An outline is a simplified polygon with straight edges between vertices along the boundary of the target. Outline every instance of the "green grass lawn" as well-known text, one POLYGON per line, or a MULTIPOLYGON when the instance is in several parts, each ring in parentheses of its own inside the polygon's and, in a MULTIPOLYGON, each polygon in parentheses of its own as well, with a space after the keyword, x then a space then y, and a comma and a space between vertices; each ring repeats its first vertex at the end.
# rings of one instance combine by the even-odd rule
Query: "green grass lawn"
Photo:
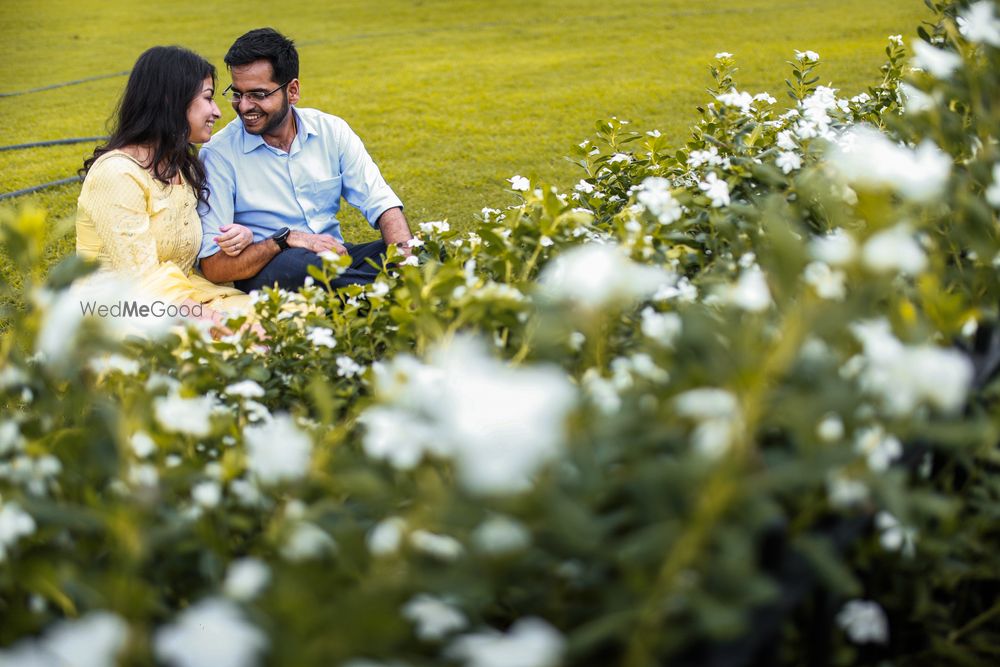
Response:
MULTIPOLYGON (((859 1, 691 0, 402 0, 309 2, 293 0, 257 6, 212 0, 139 3, 117 0, 4 0, 0 5, 0 42, 6 46, 0 94, 127 70, 143 50, 156 44, 180 44, 198 51, 221 68, 222 88, 229 82, 221 59, 233 40, 248 29, 270 25, 298 41, 301 62, 302 104, 344 117, 362 137, 390 183, 403 200, 411 223, 448 218, 456 227, 471 227, 480 208, 514 202, 503 181, 514 173, 565 185, 577 179, 576 168, 562 158, 570 146, 590 136, 595 120, 613 115, 631 120, 638 129, 659 129, 674 140, 683 140, 710 83, 707 69, 718 50, 736 54, 742 89, 784 97, 785 63, 796 49, 820 52, 822 79, 853 95, 877 79, 887 35, 901 32, 908 41, 927 12, 920 0, 859 1)), ((2 145, 102 134, 126 78, 117 76, 72 86, 0 98, 0 112, 6 130, 2 145)), ((0 152, 0 193, 73 175, 93 146, 74 146, 0 152)), ((73 214, 80 185, 72 184, 19 199, 43 206, 56 218, 73 214)), ((353 212, 343 220, 349 241, 375 235, 353 212)), ((53 258, 71 250, 74 239, 67 237, 52 251, 53 258)), ((0 280, 17 280, 0 256, 0 280)), ((223 122, 235 116, 223 99, 223 122)))

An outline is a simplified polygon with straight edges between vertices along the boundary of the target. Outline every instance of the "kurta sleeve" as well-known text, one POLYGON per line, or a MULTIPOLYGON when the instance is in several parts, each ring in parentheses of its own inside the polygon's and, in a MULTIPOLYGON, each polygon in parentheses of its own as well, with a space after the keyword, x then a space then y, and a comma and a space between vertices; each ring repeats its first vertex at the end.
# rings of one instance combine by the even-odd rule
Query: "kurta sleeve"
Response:
POLYGON ((127 158, 110 157, 95 165, 88 174, 82 190, 79 205, 85 209, 100 241, 102 258, 111 270, 137 280, 139 289, 152 296, 156 296, 173 303, 178 303, 189 297, 192 290, 189 279, 175 263, 159 261, 156 240, 150 225, 151 217, 158 207, 165 208, 169 203, 151 195, 152 178, 146 171, 127 158))

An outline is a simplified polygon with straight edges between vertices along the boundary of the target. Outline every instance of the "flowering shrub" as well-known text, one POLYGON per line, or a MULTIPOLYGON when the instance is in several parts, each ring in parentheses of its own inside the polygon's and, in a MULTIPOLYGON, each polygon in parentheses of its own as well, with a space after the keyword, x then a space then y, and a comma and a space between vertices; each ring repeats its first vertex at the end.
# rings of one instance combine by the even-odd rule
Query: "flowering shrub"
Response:
POLYGON ((299 293, 264 289, 255 300, 265 342, 242 333, 215 340, 194 328, 148 328, 140 338, 76 311, 85 264, 73 257, 41 276, 46 222, 37 211, 3 212, 0 241, 24 274, 24 310, 10 313, 0 344, 0 639, 3 664, 44 664, 86 656, 87 665, 456 665, 479 666, 781 664, 989 664, 1000 639, 996 385, 1000 167, 996 138, 1000 24, 994 2, 938 4, 936 22, 907 48, 892 36, 879 85, 849 100, 818 82, 819 54, 796 51, 788 84, 793 107, 781 113, 773 95, 739 90, 733 55, 717 54, 711 98, 685 147, 611 118, 573 152, 585 176, 566 191, 516 175, 509 181, 524 203, 482 212, 482 225, 464 234, 443 221, 421 223, 414 259, 398 261, 371 286, 325 289, 341 266, 331 257, 299 293))

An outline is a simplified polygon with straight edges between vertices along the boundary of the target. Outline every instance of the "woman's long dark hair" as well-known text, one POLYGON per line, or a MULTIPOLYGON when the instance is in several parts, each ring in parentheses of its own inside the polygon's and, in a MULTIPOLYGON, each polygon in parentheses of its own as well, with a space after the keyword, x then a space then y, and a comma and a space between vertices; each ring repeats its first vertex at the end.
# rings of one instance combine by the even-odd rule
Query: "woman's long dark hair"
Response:
POLYGON ((187 109, 196 96, 201 93, 204 80, 210 76, 216 81, 216 69, 211 63, 190 50, 175 46, 159 46, 148 49, 140 56, 132 70, 114 116, 114 126, 107 143, 95 149, 93 155, 85 161, 81 173, 85 174, 102 154, 131 145, 145 145, 152 149, 151 162, 148 166, 157 180, 168 184, 180 173, 193 190, 201 202, 207 204, 208 191, 205 171, 197 156, 194 146, 189 141, 189 123, 187 119, 187 109))

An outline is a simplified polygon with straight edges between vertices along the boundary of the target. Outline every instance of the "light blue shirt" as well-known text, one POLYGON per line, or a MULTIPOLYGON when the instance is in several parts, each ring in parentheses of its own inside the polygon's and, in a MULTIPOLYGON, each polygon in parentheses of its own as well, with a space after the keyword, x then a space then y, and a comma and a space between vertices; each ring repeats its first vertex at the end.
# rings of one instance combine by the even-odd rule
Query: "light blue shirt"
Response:
POLYGON ((359 210, 373 227, 382 213, 393 207, 402 207, 402 203, 387 184, 359 138, 341 118, 312 109, 293 109, 297 123, 297 134, 288 152, 269 146, 260 136, 247 133, 237 117, 202 146, 199 155, 206 169, 210 207, 198 206, 204 232, 199 259, 216 254, 220 249, 213 239, 220 234, 220 227, 235 222, 247 227, 254 233, 254 241, 262 241, 283 227, 310 233, 326 233, 343 242, 338 217, 342 197, 359 210))

